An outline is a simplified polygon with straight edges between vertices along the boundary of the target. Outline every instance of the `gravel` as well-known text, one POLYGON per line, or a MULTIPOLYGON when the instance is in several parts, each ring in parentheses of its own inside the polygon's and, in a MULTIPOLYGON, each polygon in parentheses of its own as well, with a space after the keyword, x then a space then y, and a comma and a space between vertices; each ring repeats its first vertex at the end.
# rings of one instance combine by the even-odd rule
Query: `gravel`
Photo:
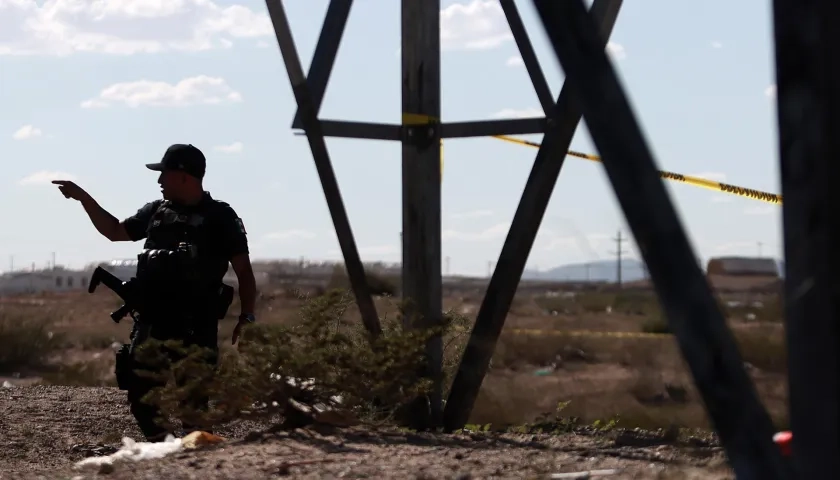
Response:
POLYGON ((574 434, 550 435, 477 433, 443 434, 420 434, 367 428, 337 429, 322 427, 265 434, 267 426, 243 422, 221 427, 215 432, 227 439, 224 443, 192 451, 181 451, 159 459, 116 464, 100 473, 74 468, 75 463, 86 457, 108 455, 122 446, 121 437, 142 438, 128 410, 124 392, 111 388, 94 388, 55 386, 17 386, 0 390, 0 479, 171 479, 364 478, 436 479, 550 478, 553 473, 616 469, 607 479, 734 479, 720 448, 706 438, 678 442, 656 439, 656 434, 628 431, 617 436, 582 430, 574 434), (644 437, 644 441, 628 441, 632 436, 644 437))

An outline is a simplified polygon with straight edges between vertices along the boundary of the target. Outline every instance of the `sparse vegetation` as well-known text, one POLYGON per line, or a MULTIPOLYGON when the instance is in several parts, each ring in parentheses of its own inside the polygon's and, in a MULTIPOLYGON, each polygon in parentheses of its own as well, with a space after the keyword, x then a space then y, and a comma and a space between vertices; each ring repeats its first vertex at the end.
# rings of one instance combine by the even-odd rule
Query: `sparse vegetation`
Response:
POLYGON ((47 365, 53 355, 57 354, 62 342, 61 337, 51 330, 51 320, 45 316, 32 315, 32 310, 28 316, 23 312, 0 308, 0 374, 10 374, 22 370, 42 368, 47 365))
MULTIPOLYGON (((355 305, 348 291, 332 290, 305 303, 296 322, 283 325, 254 325, 245 331, 239 351, 225 351, 216 376, 202 386, 194 382, 179 381, 179 377, 195 379, 208 377, 208 367, 197 361, 198 349, 181 349, 187 358, 173 365, 171 377, 159 380, 169 381, 166 387, 155 390, 148 398, 173 417, 186 418, 193 424, 216 424, 244 418, 255 419, 283 415, 289 420, 288 400, 292 399, 310 405, 330 405, 339 397, 341 409, 368 422, 379 423, 393 419, 395 414, 415 399, 430 394, 431 380, 422 375, 426 365, 425 346, 428 339, 441 333, 446 341, 447 366, 456 365, 451 357, 458 358, 459 332, 452 327, 462 327, 464 320, 455 314, 444 315, 444 324, 434 328, 404 329, 402 315, 382 318, 383 335, 371 343, 360 322, 348 320, 347 313, 355 305), (217 401, 207 413, 184 410, 187 396, 203 388, 217 401)), ((444 371, 443 382, 448 382, 450 371, 444 371)), ((158 351, 159 345, 150 344, 151 351, 158 351)), ((159 355, 151 361, 166 361, 159 355)), ((169 343, 168 348, 179 348, 169 343)))
MULTIPOLYGON (((555 423, 589 427, 619 418, 621 427, 669 428, 674 425, 696 428, 708 428, 706 416, 654 293, 646 290, 573 289, 517 295, 469 422, 509 430, 544 422, 549 414, 555 423), (657 337, 632 337, 639 332, 665 334, 657 337), (561 414, 554 409, 558 403, 566 405, 561 414)), ((288 278, 279 286, 264 289, 258 302, 259 323, 246 331, 239 350, 229 345, 238 305, 231 306, 231 315, 220 323, 221 374, 210 387, 217 401, 207 420, 215 422, 251 416, 284 419, 283 398, 296 397, 307 403, 325 403, 338 394, 357 418, 367 422, 388 423, 409 399, 425 393, 428 385, 419 374, 424 364, 422 345, 430 332, 401 330, 400 303, 394 296, 398 279, 383 279, 376 301, 386 332, 378 350, 372 350, 360 325, 358 313, 343 270, 329 278, 329 286, 341 286, 337 291, 310 285, 300 290, 288 278), (315 379, 315 388, 289 387, 282 378, 315 379)), ((42 383, 74 385, 111 385, 113 381, 113 343, 126 341, 131 319, 116 326, 108 317, 117 300, 107 291, 93 295, 43 295, 2 304, 0 323, 0 371, 36 375, 42 383)), ((743 357, 769 410, 780 425, 786 422, 785 353, 781 319, 781 302, 774 292, 729 293, 721 299, 743 357)), ((450 382, 482 296, 471 290, 447 297, 445 386, 450 382)), ((189 386, 159 391, 158 399, 170 412, 189 386)))

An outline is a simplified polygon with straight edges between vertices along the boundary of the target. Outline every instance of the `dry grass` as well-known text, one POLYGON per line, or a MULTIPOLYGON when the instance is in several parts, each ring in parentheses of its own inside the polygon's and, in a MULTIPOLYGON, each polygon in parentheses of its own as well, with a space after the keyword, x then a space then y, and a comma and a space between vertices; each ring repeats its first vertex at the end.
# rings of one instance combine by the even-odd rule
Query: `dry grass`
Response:
MULTIPOLYGON (((662 427, 673 425, 703 428, 709 424, 674 339, 668 335, 652 338, 635 338, 566 334, 557 333, 573 331, 618 332, 667 332, 656 298, 651 292, 640 289, 626 292, 594 291, 517 296, 469 422, 505 426, 532 422, 543 414, 554 411, 559 402, 569 402, 562 413, 588 422, 619 417, 621 426, 662 427), (538 329, 546 332, 539 334, 513 333, 514 329, 538 329)), ((37 373, 45 382, 81 385, 96 385, 112 383, 113 354, 110 344, 127 340, 131 319, 115 325, 107 315, 119 305, 117 297, 105 289, 95 294, 42 295, 2 300, 0 313, 0 376, 14 372, 37 373)), ((721 293, 720 303, 725 309, 747 367, 768 410, 780 426, 786 425, 786 359, 781 322, 781 301, 770 293, 721 293)), ((263 325, 291 325, 301 322, 300 310, 307 298, 291 286, 263 291, 258 302, 258 317, 263 325)), ((482 295, 471 293, 445 298, 445 307, 474 319, 482 295)), ((219 344, 227 351, 238 308, 236 300, 228 318, 219 323, 219 344)), ((381 316, 392 318, 398 313, 395 299, 380 296, 376 301, 381 316)), ((358 311, 350 307, 346 321, 358 323, 358 311)), ((464 336, 455 340, 454 352, 463 344, 464 336)), ((337 277, 332 280, 339 286, 343 280, 337 277)), ((393 279, 383 279, 385 285, 393 283, 393 279)))

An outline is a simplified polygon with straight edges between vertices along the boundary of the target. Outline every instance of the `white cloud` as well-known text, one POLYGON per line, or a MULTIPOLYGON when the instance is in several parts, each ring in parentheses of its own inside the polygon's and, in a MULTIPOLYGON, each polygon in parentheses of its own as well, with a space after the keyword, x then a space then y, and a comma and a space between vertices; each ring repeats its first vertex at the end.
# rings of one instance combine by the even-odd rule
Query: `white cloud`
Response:
POLYGON ((441 48, 446 50, 463 49, 488 49, 495 48, 513 39, 510 29, 498 0, 473 0, 466 4, 456 3, 441 10, 440 14, 441 48))
POLYGON ((712 48, 719 49, 723 48, 723 43, 719 41, 712 41, 711 44, 712 48))
POLYGON ((13 139, 18 140, 25 140, 37 138, 42 136, 42 131, 38 128, 31 125, 24 125, 12 134, 13 139))
POLYGON ((242 142, 237 141, 227 145, 221 145, 213 147, 214 150, 219 152, 231 154, 237 154, 243 152, 244 146, 242 142))
POLYGON ((500 223, 481 231, 471 232, 458 231, 453 229, 447 229, 442 232, 442 239, 447 240, 456 240, 468 242, 481 242, 503 237, 506 236, 510 227, 510 223, 500 223))
POLYGON ((293 229, 289 230, 269 233, 263 236, 263 240, 272 241, 282 241, 300 239, 311 239, 316 238, 316 234, 310 231, 299 229, 293 229))
POLYGON ((627 54, 624 46, 620 44, 615 42, 609 41, 606 47, 607 52, 612 56, 614 60, 621 60, 626 58, 627 54))
POLYGON ((506 108, 496 112, 491 116, 495 118, 518 118, 541 117, 546 116, 541 108, 529 107, 524 109, 520 109, 506 108))
POLYGON ((51 181, 56 180, 63 180, 76 181, 77 177, 72 174, 60 171, 53 171, 43 170, 31 174, 19 180, 18 184, 22 186, 30 186, 50 184, 51 181))
POLYGON ((483 210, 478 210, 456 213, 450 214, 449 217, 456 220, 471 219, 487 217, 494 216, 494 211, 487 209, 481 209, 483 210))
POLYGON ((242 95, 231 88, 223 78, 201 75, 183 79, 175 84, 159 81, 142 80, 117 83, 104 88, 97 97, 85 101, 81 103, 82 108, 102 108, 111 106, 115 104, 121 104, 134 108, 142 106, 171 107, 181 107, 195 105, 215 105, 227 103, 234 103, 242 101, 242 95))
POLYGON ((524 62, 520 55, 516 55, 508 58, 506 62, 506 66, 511 67, 516 67, 523 66, 524 62))
POLYGON ((765 88, 764 93, 768 98, 775 99, 777 94, 777 86, 774 84, 772 84, 765 88))
POLYGON ((0 0, 0 55, 69 55, 80 52, 119 55, 173 51, 196 51, 231 47, 233 40, 270 36, 273 32, 270 20, 264 12, 258 12, 242 5, 220 5, 210 0, 0 0))

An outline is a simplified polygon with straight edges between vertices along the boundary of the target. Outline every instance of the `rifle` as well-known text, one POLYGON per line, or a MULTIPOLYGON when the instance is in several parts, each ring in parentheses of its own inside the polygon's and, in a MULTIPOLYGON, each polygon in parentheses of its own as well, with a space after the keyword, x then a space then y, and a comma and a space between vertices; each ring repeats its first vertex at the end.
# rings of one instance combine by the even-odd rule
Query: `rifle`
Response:
POLYGON ((100 283, 114 292, 124 301, 124 304, 109 315, 115 323, 119 323, 123 317, 130 314, 134 319, 134 314, 137 310, 137 306, 139 293, 136 278, 132 277, 129 281, 123 281, 111 273, 100 266, 95 269, 92 275, 88 289, 88 293, 93 293, 100 283))

